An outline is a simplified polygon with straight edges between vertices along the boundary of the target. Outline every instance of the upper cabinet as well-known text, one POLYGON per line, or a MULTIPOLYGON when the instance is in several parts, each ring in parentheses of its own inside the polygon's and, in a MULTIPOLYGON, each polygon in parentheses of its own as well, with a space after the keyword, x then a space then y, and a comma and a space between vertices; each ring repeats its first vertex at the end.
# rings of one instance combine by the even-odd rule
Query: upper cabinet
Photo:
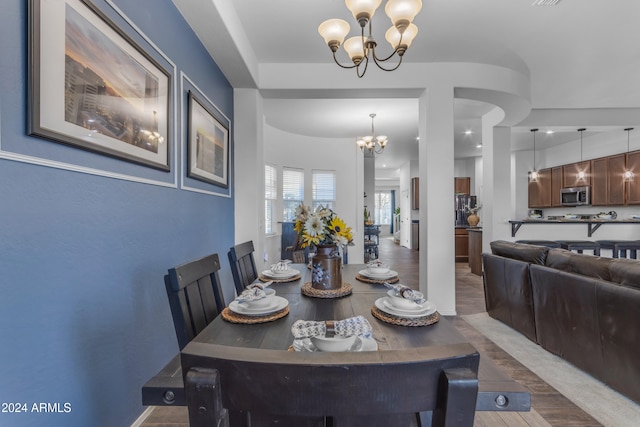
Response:
POLYGON ((463 194, 470 195, 470 177, 455 177, 454 180, 454 193, 457 194, 463 194))
POLYGON ((640 152, 633 152, 627 154, 627 159, 626 166, 633 174, 633 178, 627 184, 627 194, 626 204, 635 205, 640 203, 640 152))
POLYGON ((592 185, 591 192, 591 204, 595 206, 625 205, 625 188, 624 173, 626 169, 626 154, 618 155, 592 160, 592 172, 591 181, 592 185))
POLYGON ((572 187, 588 186, 592 183, 590 181, 591 173, 591 161, 584 161, 576 163, 570 164, 563 166, 563 188, 572 187))
POLYGON ((536 180, 530 180, 528 188, 529 208, 543 208, 551 206, 551 200, 552 188, 551 183, 552 169, 543 169, 538 171, 538 176, 536 180))
POLYGON ((561 207, 560 188, 591 186, 591 206, 611 206, 640 205, 640 151, 634 152, 626 153, 540 170, 538 180, 529 182, 529 208, 538 208, 561 207), (625 173, 629 169, 633 174, 633 179, 625 182, 625 173), (580 176, 580 172, 584 172, 584 177, 580 176))
POLYGON ((551 168, 551 202, 550 207, 562 207, 561 198, 561 188, 563 188, 563 166, 558 166, 551 168))

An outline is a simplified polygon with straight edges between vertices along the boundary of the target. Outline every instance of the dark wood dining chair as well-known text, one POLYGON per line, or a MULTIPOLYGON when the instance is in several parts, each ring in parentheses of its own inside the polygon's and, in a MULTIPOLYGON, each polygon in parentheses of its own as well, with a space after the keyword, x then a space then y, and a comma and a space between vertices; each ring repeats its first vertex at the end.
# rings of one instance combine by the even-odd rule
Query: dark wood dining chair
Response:
POLYGON ((218 273, 220 266, 218 254, 212 254, 169 269, 165 279, 165 283, 175 329, 180 349, 182 349, 218 315, 225 306, 225 302, 218 273))
POLYGON ((236 290, 239 295, 245 288, 247 286, 255 281, 258 277, 258 275, 254 258, 254 248, 252 240, 231 247, 228 255, 236 290))
POLYGON ((235 427, 276 425, 291 426, 373 427, 377 426, 392 427, 423 426, 472 426, 478 393, 478 373, 479 354, 469 343, 443 346, 421 347, 401 350, 345 353, 301 353, 275 350, 251 349, 192 342, 181 352, 190 427, 228 425, 235 427))

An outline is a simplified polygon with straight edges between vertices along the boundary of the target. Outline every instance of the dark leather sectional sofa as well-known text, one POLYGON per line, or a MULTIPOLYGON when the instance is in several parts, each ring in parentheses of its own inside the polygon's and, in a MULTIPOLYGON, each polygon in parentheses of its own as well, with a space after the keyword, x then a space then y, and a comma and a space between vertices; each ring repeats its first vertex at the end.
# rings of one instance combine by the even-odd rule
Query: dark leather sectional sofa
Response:
POLYGON ((640 260, 616 259, 579 254, 565 250, 504 241, 493 241, 491 245, 492 254, 483 253, 485 301, 488 314, 515 329, 540 346, 588 373, 640 404, 640 260))

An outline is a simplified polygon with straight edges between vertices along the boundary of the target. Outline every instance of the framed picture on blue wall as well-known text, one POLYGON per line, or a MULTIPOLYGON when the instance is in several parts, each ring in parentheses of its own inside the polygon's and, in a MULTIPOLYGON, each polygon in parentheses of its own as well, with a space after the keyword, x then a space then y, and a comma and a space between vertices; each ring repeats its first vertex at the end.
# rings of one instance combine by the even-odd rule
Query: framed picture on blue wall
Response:
POLYGON ((29 99, 28 134, 166 171, 170 170, 169 154, 171 74, 99 9, 88 0, 29 0, 29 99))
POLYGON ((213 184, 228 189, 229 151, 229 130, 217 118, 210 108, 198 97, 191 91, 189 91, 188 118, 188 153, 187 160, 189 177, 213 184))

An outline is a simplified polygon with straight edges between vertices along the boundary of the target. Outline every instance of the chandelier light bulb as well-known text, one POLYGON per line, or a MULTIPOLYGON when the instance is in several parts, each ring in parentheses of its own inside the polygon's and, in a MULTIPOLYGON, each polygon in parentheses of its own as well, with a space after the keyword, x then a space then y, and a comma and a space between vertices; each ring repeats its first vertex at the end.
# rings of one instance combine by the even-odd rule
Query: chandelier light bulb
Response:
POLYGON ((346 21, 339 19, 330 19, 319 25, 318 31, 325 41, 326 44, 335 52, 343 42, 350 29, 350 25, 346 21))
POLYGON ((390 19, 393 25, 403 34, 405 28, 408 27, 415 17, 420 11, 422 7, 422 3, 421 0, 389 0, 385 7, 385 12, 390 19))
POLYGON ((389 43, 393 49, 398 49, 401 56, 411 44, 417 35, 418 31, 418 27, 414 24, 410 24, 406 29, 402 35, 395 26, 390 27, 385 34, 385 38, 389 43))
POLYGON ((363 47, 362 38, 359 36, 349 38, 345 41, 343 46, 349 57, 353 62, 356 66, 361 63, 365 56, 364 45, 363 47))
POLYGON ((353 16, 359 23, 361 27, 365 27, 373 16, 376 10, 381 4, 382 0, 345 0, 345 5, 351 12, 353 16))

